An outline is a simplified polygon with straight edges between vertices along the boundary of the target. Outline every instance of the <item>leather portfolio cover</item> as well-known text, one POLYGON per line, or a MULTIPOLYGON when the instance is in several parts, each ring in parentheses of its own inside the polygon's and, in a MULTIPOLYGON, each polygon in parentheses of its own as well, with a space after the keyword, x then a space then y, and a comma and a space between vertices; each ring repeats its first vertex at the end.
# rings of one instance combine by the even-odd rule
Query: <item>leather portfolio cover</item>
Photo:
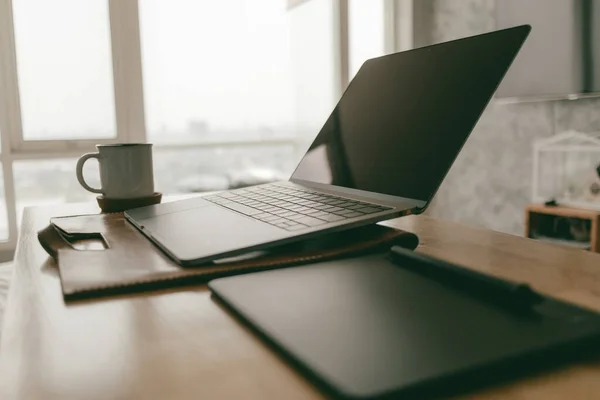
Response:
POLYGON ((57 261, 64 300, 70 300, 170 288, 178 286, 204 283, 213 278, 243 273, 278 268, 388 250, 393 244, 413 249, 418 245, 418 237, 411 233, 379 225, 370 225, 288 245, 279 246, 267 251, 250 253, 242 256, 217 261, 193 268, 182 268, 172 261, 125 220, 122 213, 113 213, 53 218, 49 226, 38 233, 39 240, 44 249, 57 261))

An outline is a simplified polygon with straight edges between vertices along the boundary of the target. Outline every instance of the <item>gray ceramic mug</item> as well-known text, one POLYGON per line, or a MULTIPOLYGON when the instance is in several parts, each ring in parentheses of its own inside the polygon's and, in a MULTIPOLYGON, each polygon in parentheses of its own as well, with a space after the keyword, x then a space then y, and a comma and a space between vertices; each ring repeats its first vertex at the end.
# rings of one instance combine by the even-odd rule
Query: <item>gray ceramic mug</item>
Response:
POLYGON ((148 197, 154 194, 154 186, 152 152, 152 144, 146 143, 125 143, 120 144, 97 145, 98 152, 85 154, 77 160, 76 172, 79 183, 89 192, 101 194, 107 198, 124 199, 148 197), (101 188, 94 188, 88 185, 83 176, 83 167, 86 161, 91 158, 95 158, 99 161, 101 188))

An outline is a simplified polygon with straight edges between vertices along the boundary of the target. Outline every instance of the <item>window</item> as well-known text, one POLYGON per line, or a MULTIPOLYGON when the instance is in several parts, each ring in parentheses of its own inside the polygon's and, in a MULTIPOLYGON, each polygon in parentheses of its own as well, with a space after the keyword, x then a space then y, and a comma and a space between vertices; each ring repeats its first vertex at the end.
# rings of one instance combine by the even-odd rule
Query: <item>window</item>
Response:
POLYGON ((335 83, 340 73, 336 68, 335 60, 336 56, 336 42, 333 25, 335 11, 334 2, 330 1, 312 0, 294 9, 290 14, 291 54, 295 116, 294 124, 299 140, 309 145, 312 140, 328 116, 340 93, 335 83))
MULTIPOLYGON (((15 188, 17 217, 19 221, 25 207, 39 205, 57 204, 71 202, 94 201, 95 195, 91 193, 81 189, 74 173, 77 157, 61 158, 37 160, 18 160, 13 163, 13 169, 15 188)), ((98 166, 96 160, 89 160, 84 167, 84 175, 89 184, 95 187, 100 187, 98 166)))
MULTIPOLYGON (((166 193, 197 192, 230 188, 287 177, 328 116, 349 79, 366 58, 383 54, 385 5, 397 0, 275 0, 252 2, 245 0, 51 0, 9 0, 0 2, 0 112, 0 250, 14 247, 18 222, 24 206, 90 200, 95 197, 78 186, 74 171, 75 161, 82 153, 95 150, 93 145, 118 141, 153 141, 156 188, 166 193)), ((84 173, 90 182, 98 181, 97 163, 88 162, 84 173)))
POLYGON ((156 143, 167 142, 205 142, 242 141, 293 137, 294 115, 291 52, 288 17, 284 2, 275 1, 251 2, 244 0, 173 0, 167 2, 159 0, 145 0, 140 3, 140 18, 145 101, 147 113, 146 123, 148 139, 156 143))
POLYGON ((370 58, 377 57, 385 54, 384 22, 384 0, 349 0, 349 25, 349 61, 350 77, 354 76, 361 66, 363 62, 370 58))
POLYGON ((255 171, 257 175, 287 177, 292 171, 300 151, 289 154, 285 163, 278 162, 276 154, 304 146, 304 141, 314 135, 316 127, 323 122, 335 99, 333 80, 334 70, 332 1, 324 0, 310 2, 289 12, 284 1, 251 2, 244 0, 177 0, 166 2, 158 0, 145 0, 140 3, 140 23, 147 135, 149 140, 157 144, 155 152, 160 153, 160 144, 202 144, 216 146, 212 151, 196 151, 197 161, 190 152, 196 168, 188 168, 190 159, 157 155, 155 165, 158 186, 174 188, 168 171, 175 171, 176 180, 185 182, 176 188, 197 186, 209 190, 223 189, 223 182, 240 176, 240 169, 255 171), (262 149, 253 146, 249 152, 257 154, 264 153, 262 157, 242 157, 245 162, 234 156, 237 152, 219 149, 220 144, 240 143, 249 145, 260 141, 262 149), (216 164, 212 155, 222 153, 216 164))
POLYGON ((13 0, 14 27, 23 136, 23 140, 44 140, 115 137, 114 98, 113 94, 108 5, 107 0, 13 0))

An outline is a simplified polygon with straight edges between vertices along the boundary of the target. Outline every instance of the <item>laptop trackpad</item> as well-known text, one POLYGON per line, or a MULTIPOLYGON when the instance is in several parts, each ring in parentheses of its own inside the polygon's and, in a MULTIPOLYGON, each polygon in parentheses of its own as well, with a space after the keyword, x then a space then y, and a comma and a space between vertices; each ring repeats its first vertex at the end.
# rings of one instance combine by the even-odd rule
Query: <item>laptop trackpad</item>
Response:
POLYGON ((181 260, 193 260, 208 257, 270 242, 289 236, 289 232, 215 205, 210 205, 195 209, 182 211, 139 220, 139 222, 148 232, 177 258, 181 260))

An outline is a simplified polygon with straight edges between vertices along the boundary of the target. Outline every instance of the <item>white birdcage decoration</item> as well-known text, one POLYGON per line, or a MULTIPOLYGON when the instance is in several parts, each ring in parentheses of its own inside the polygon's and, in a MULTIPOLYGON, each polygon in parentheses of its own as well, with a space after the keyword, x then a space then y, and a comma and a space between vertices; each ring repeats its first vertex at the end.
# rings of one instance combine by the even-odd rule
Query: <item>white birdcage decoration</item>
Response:
POLYGON ((567 131, 547 139, 539 140, 534 143, 533 160, 533 173, 532 196, 534 202, 543 202, 553 199, 559 204, 569 206, 600 210, 600 136, 596 134, 589 134, 573 131, 567 131))

